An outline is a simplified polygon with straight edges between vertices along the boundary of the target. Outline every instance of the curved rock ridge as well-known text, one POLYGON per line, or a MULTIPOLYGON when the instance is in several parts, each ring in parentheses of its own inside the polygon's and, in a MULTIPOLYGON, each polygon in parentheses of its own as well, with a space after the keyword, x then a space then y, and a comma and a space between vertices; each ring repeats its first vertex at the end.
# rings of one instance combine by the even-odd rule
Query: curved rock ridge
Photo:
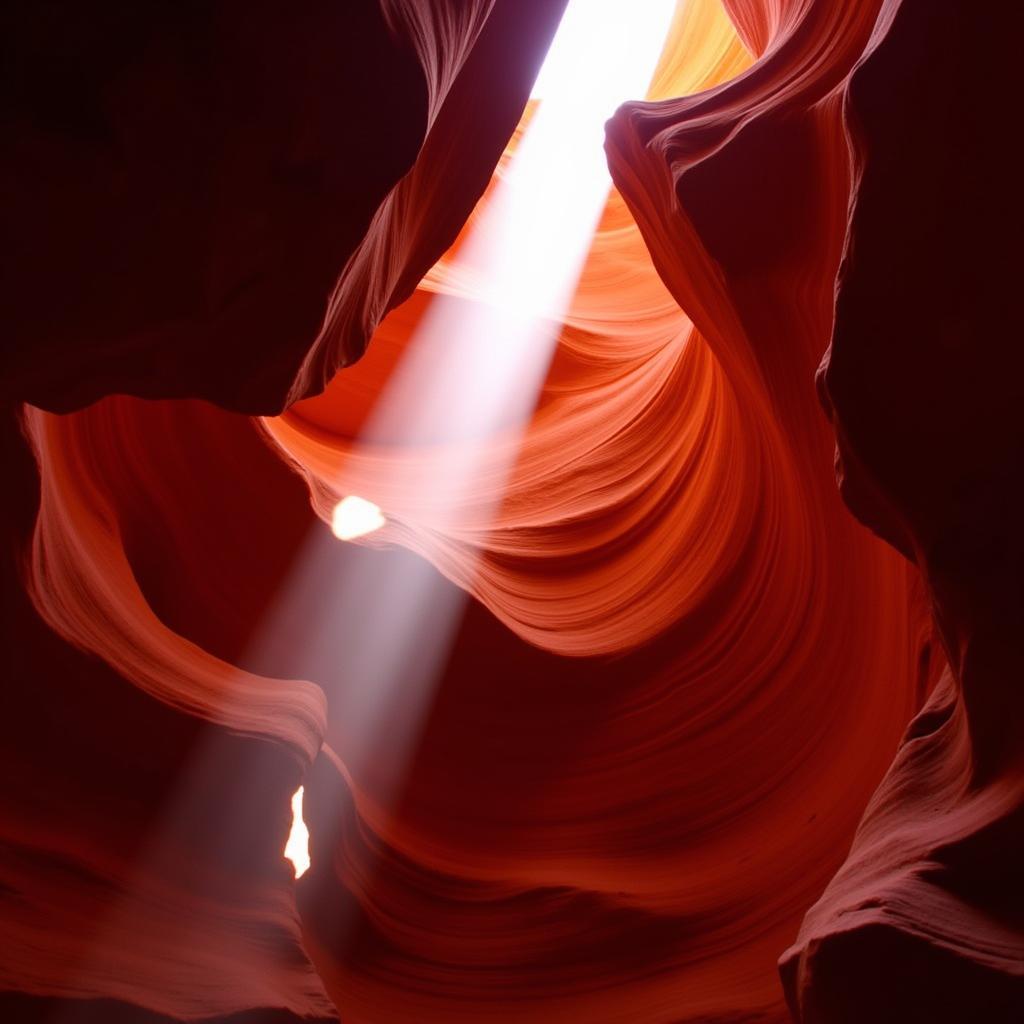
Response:
MULTIPOLYGON (((746 399, 768 404, 769 413, 796 434, 826 435, 806 388, 807 372, 816 368, 831 321, 834 279, 845 235, 849 164, 841 122, 840 85, 865 46, 879 6, 871 0, 853 4, 797 3, 764 5, 766 20, 743 22, 753 39, 774 31, 761 57, 745 73, 713 89, 666 101, 625 104, 608 124, 607 152, 614 181, 636 218, 661 277, 708 342, 732 384, 746 399)), ((755 6, 746 4, 740 8, 750 18, 755 6)))
POLYGON ((803 921, 797 942, 783 955, 780 969, 795 1020, 828 1024, 865 1019, 1015 1022, 1024 1006, 1024 950, 1020 886, 1016 876, 1022 828, 1020 766, 980 786, 972 778, 972 738, 958 684, 948 669, 931 699, 910 726, 893 765, 866 810, 847 861, 803 921), (857 979, 870 975, 870 987, 857 979))
POLYGON ((323 327, 289 393, 287 405, 323 390, 339 368, 357 362, 385 314, 410 296, 422 277, 453 242, 491 178, 496 163, 516 125, 567 0, 497 0, 475 6, 487 8, 486 20, 470 5, 454 0, 425 4, 417 0, 389 0, 384 6, 390 21, 407 33, 426 72, 428 130, 415 164, 379 206, 359 246, 348 259, 331 297, 323 327))
POLYGON ((116 515, 104 493, 120 477, 144 471, 145 450, 122 450, 103 434, 103 421, 53 416, 29 408, 24 424, 40 469, 40 510, 25 579, 27 593, 45 622, 68 642, 101 658, 137 686, 172 707, 229 728, 232 732, 286 743, 304 765, 312 761, 322 742, 326 709, 323 692, 305 681, 269 679, 242 672, 166 628, 152 611, 139 588, 129 562, 116 515), (124 461, 111 465, 114 452, 124 461))
POLYGON ((202 397, 236 410, 268 414, 321 387, 349 359, 403 286, 408 289, 447 246, 483 188, 519 115, 566 0, 387 0, 317 1, 298 14, 286 3, 247 5, 224 1, 125 11, 112 2, 85 11, 73 3, 15 4, 4 14, 4 191, 20 198, 4 208, 4 397, 63 412, 117 391, 153 397, 202 397), (463 130, 467 115, 478 130, 463 130))
POLYGON ((325 710, 320 689, 310 684, 256 678, 214 658, 170 631, 154 615, 133 580, 116 514, 104 500, 102 463, 112 448, 100 432, 70 443, 72 420, 30 410, 26 426, 43 469, 42 476, 15 423, 4 425, 4 466, 13 499, 4 505, 4 524, 15 549, 4 556, 4 684, 0 717, 0 936, 0 1015, 6 1020, 174 1021, 204 1019, 335 1020, 336 1012, 303 950, 290 870, 281 860, 290 795, 320 744, 325 710), (220 722, 203 726, 200 715, 220 722))

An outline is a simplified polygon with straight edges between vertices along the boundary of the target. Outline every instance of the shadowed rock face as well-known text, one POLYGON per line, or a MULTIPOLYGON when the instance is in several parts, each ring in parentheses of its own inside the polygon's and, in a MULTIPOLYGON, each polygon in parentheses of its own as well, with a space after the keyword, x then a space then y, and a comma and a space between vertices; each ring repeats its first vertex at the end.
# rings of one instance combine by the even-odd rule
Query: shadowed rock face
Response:
POLYGON ((2 15, 4 159, 0 175, 7 202, 3 215, 4 396, 64 412, 116 391, 150 397, 201 397, 237 411, 268 414, 317 389, 360 351, 401 284, 407 291, 451 241, 482 191, 520 112, 565 0, 500 3, 334 2, 248 4, 226 2, 155 5, 14 3, 2 15), (392 188, 415 167, 397 210, 392 188))
POLYGON ((838 289, 833 340, 819 374, 820 391, 836 426, 843 493, 857 517, 914 557, 924 574, 951 669, 908 732, 889 774, 866 813, 847 863, 806 920, 796 945, 784 958, 783 973, 793 1010, 801 1021, 1016 1021, 1024 1011, 1024 888, 1018 871, 1024 858, 1024 615, 1024 362, 1015 326, 1022 205, 1017 170, 999 151, 1004 125, 1018 116, 1011 35, 994 10, 981 12, 964 3, 904 0, 884 5, 877 29, 846 91, 846 116, 854 159, 855 197, 838 289), (878 991, 854 982, 870 975, 878 991))
POLYGON ((387 192, 412 165, 427 130, 427 91, 423 70, 408 42, 389 30, 379 4, 358 0, 352 3, 277 4, 195 3, 157 5, 17 3, 5 11, 4 192, 19 198, 4 213, 5 391, 45 407, 70 409, 112 392, 208 398, 226 406, 257 411, 280 407, 323 322, 327 295, 387 192), (375 103, 352 103, 350 97, 371 95, 375 103))

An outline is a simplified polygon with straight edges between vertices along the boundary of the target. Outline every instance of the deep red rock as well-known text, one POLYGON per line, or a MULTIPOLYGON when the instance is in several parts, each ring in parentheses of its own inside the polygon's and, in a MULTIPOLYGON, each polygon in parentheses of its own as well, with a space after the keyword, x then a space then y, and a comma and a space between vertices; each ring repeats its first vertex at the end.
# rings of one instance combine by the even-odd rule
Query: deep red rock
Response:
POLYGON ((1014 335, 1022 206, 1016 171, 993 147, 1016 112, 1011 31, 994 10, 980 11, 965 3, 894 0, 884 5, 876 30, 846 89, 846 120, 853 156, 855 196, 837 292, 835 327, 818 382, 836 428, 843 494, 859 518, 914 557, 923 572, 951 670, 908 732, 890 772, 867 810, 844 868, 811 912, 782 966, 789 1000, 800 1021, 1017 1021, 1024 1013, 1024 890, 1018 872, 1024 856, 1024 549, 1020 529, 1024 507, 1024 358, 1014 335))
POLYGON ((378 319, 448 246, 477 200, 521 112, 537 67, 566 0, 439 2, 320 1, 297 10, 283 3, 244 4, 228 1, 151 7, 17 3, 6 9, 0 30, 4 51, 2 188, 18 202, 4 204, 3 397, 64 411, 117 391, 152 397, 202 397, 234 410, 266 414, 322 387, 338 367, 360 353, 378 319))

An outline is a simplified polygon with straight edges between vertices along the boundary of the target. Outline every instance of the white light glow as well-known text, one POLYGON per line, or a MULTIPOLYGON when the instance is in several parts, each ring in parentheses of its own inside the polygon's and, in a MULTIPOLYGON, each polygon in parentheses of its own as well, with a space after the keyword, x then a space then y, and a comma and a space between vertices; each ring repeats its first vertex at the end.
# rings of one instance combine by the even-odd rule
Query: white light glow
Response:
POLYGON ((575 0, 569 4, 531 92, 532 100, 569 94, 576 90, 601 90, 600 75, 604 72, 612 110, 621 101, 643 97, 635 91, 622 93, 621 79, 629 74, 623 65, 636 64, 640 76, 646 75, 640 86, 646 86, 677 5, 676 0, 575 0))
MULTIPOLYGON (((479 297, 522 329, 528 317, 559 321, 569 303, 611 185, 604 149, 604 124, 623 101, 644 97, 676 7, 676 0, 572 0, 566 10, 534 88, 541 100, 500 186, 460 258, 474 271, 479 297)), ((495 344, 479 346, 491 357, 495 344)))
POLYGON ((291 803, 293 820, 291 829, 284 852, 284 856, 293 863, 296 878, 301 877, 310 866, 308 847, 309 833, 303 818, 303 800, 304 788, 300 786, 293 796, 291 803))
POLYGON ((372 533, 385 525, 386 520, 381 510, 376 504, 354 495, 348 495, 335 506, 332 517, 332 531, 339 540, 350 540, 372 533))

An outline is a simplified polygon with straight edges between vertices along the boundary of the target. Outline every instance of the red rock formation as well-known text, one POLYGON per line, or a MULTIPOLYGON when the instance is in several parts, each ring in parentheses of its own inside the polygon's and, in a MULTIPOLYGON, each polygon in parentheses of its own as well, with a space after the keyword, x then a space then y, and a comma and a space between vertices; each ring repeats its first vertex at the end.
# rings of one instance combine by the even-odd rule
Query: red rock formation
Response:
MULTIPOLYGON (((963 369, 980 378, 982 351, 959 343, 965 331, 990 338, 995 360, 1016 367, 1006 335, 1007 270, 975 274, 968 259, 991 239, 965 204, 940 223, 931 212, 979 173, 972 158, 1004 116, 980 77, 965 91, 947 42, 962 35, 970 68, 986 34, 949 3, 932 25, 921 2, 853 4, 739 1, 685 5, 647 103, 627 105, 610 124, 608 151, 616 182, 496 521, 484 473, 462 537, 429 530, 415 488, 389 491, 385 550, 333 543, 322 523, 338 486, 373 496, 395 462, 430 462, 418 439, 399 435, 370 455, 351 444, 434 297, 473 298, 448 255, 415 286, 460 229, 510 132, 559 3, 494 4, 352 3, 308 13, 179 13, 174 33, 141 24, 89 35, 105 64, 64 59, 62 76, 18 101, 12 171, 27 200, 11 217, 27 259, 17 273, 9 395, 64 411, 111 392, 212 398, 226 408, 274 412, 371 347, 320 396, 262 424, 203 403, 112 396, 64 416, 29 408, 4 432, 9 550, 0 803, 0 980, 0 1014, 13 1019, 180 1020, 519 1021, 780 1022, 788 1015, 774 964, 839 866, 908 719, 932 690, 862 824, 849 859, 807 919, 782 971, 792 1011, 807 1021, 1005 1018, 1018 1001, 1021 911, 1013 871, 1020 849, 1019 657, 1018 373, 963 395, 963 369), (332 581, 393 571, 424 573, 444 603, 470 592, 397 801, 382 796, 397 755, 386 741, 367 749, 351 728, 352 682, 312 630, 334 615, 332 581), (923 565, 946 647, 934 641, 917 572, 848 515, 835 492, 831 432, 810 383, 833 321, 833 285, 848 245, 826 389, 843 456, 844 495, 864 521, 923 565), (282 857, 289 795, 303 780, 314 865, 296 886, 282 857), (169 123, 203 136, 168 164, 138 96, 169 123), (145 91, 185 77, 183 55, 215 45, 225 61, 200 63, 197 90, 145 91), (979 134, 957 159, 941 159, 946 111, 979 134), (124 181, 122 195, 89 205, 99 179, 124 181), (842 97, 860 126, 851 173, 842 97), (324 81, 375 103, 334 106, 324 81), (959 300, 953 320, 934 301, 935 280, 959 300), (247 218, 281 187, 287 196, 257 225, 247 218), (68 279, 68 302, 48 303, 54 276, 68 279), (263 97, 220 146, 213 137, 263 97), (360 60, 336 61, 337 38, 360 60), (206 109, 200 87, 223 97, 206 109)), ((17 22, 59 41, 36 8, 17 22)), ((12 71, 23 90, 40 75, 27 61, 12 71)), ((80 41, 86 27, 71 11, 60 26, 80 41)), ((989 210, 1010 190, 993 170, 989 210)))
MULTIPOLYGON (((486 655, 479 635, 459 633, 398 819, 378 811, 372 766, 357 766, 341 721, 327 726, 335 758, 320 761, 308 789, 316 865, 300 886, 313 956, 342 1011, 357 1020, 566 1019, 706 1020, 740 1015, 782 1016, 771 945, 795 930, 802 903, 840 861, 867 793, 891 757, 898 725, 934 677, 906 570, 843 511, 832 479, 832 437, 810 384, 831 317, 831 286, 842 245, 847 183, 836 90, 865 43, 873 11, 848 25, 790 19, 787 55, 718 86, 743 67, 699 4, 676 31, 678 65, 655 86, 665 93, 715 87, 704 98, 759 95, 765 119, 789 125, 792 145, 734 229, 777 237, 759 201, 787 222, 787 253, 747 250, 723 228, 714 264, 689 237, 652 252, 697 328, 667 300, 617 196, 610 200, 503 505, 491 527, 486 467, 463 512, 473 528, 449 537, 435 527, 417 475, 405 486, 393 467, 433 456, 403 434, 367 451, 354 444, 373 397, 381 391, 436 293, 472 299, 472 287, 446 259, 425 280, 420 298, 386 319, 363 363, 337 378, 325 393, 266 426, 310 481, 318 513, 327 520, 338 493, 366 494, 386 507, 394 522, 366 541, 407 544, 475 594, 516 633, 558 655, 619 654, 613 663, 528 657, 489 635, 486 655), (787 160, 818 206, 797 220, 787 195, 787 160), (788 88, 796 57, 805 63, 800 93, 788 88), (764 724, 768 716, 793 728, 790 742, 764 724), (659 643, 621 658, 654 635, 659 643), (566 751, 565 736, 588 737, 566 751)), ((663 158, 651 148, 612 166, 648 237, 679 228, 656 204, 648 218, 631 181, 663 158)), ((630 124, 663 109, 677 123, 676 103, 630 107, 630 124)), ((782 138, 772 122, 755 130, 782 138)))
POLYGON ((233 409, 266 414, 320 388, 339 366, 360 352, 376 322, 448 246, 484 187, 522 107, 565 0, 435 0, 364 0, 306 5, 299 16, 289 4, 226 2, 123 11, 122 5, 16 4, 4 14, 4 192, 20 198, 4 209, 4 397, 64 411, 117 391, 153 397, 203 397, 233 409))
POLYGON ((950 665, 942 684, 910 727, 886 779, 868 807, 846 864, 808 916, 783 965, 788 998, 800 1021, 1018 1021, 1024 1013, 1024 737, 1021 681, 1024 677, 1024 549, 1021 542, 1024 460, 1024 361, 1010 329, 1020 264, 1017 242, 1022 221, 1017 175, 990 148, 1017 111, 1008 30, 995 15, 947 0, 934 4, 896 0, 885 5, 867 50, 850 78, 844 107, 853 156, 855 195, 838 291, 832 343, 820 373, 822 395, 836 428, 843 493, 856 515, 915 559, 921 568, 950 665))
MULTIPOLYGON (((6 1020, 164 1020, 279 1011, 280 1019, 334 1019, 334 1010, 303 952, 290 872, 279 856, 288 826, 288 799, 319 742, 323 709, 316 687, 243 677, 172 634, 156 620, 132 583, 123 553, 113 542, 111 519, 96 518, 94 460, 63 462, 48 430, 59 431, 71 421, 34 415, 31 428, 40 447, 43 491, 34 572, 38 605, 5 573, 5 664, 0 753, 4 783, 0 791, 0 947, 0 1015, 6 1020), (38 608, 87 650, 112 656, 106 662, 60 641, 40 617, 38 608), (254 689, 254 709, 225 700, 224 684, 254 689), (213 702, 236 714, 217 716, 230 727, 207 725, 185 709, 212 717, 213 702)), ((18 500, 5 508, 8 533, 22 552, 40 480, 20 438, 7 435, 5 467, 18 500)))
MULTIPOLYGON (((439 686, 400 816, 388 822, 375 815, 373 783, 389 747, 345 779, 331 755, 322 756, 305 782, 315 866, 299 885, 306 944, 334 999, 349 1019, 560 1018, 603 1013, 612 997, 603 984, 613 978, 615 1005, 624 1016, 745 1012, 781 1017, 773 960, 839 859, 860 808, 885 763, 912 694, 897 708, 890 688, 864 689, 900 651, 907 680, 913 676, 904 587, 881 566, 866 574, 853 558, 840 573, 847 586, 819 588, 820 619, 798 618, 799 633, 770 645, 777 605, 765 596, 730 625, 716 605, 627 659, 567 659, 542 652, 517 639, 479 605, 469 608, 439 686), (851 636, 878 660, 848 668, 851 636), (881 592, 889 594, 873 621, 856 610, 881 592), (830 612, 847 623, 843 631, 827 631, 830 612)), ((331 695, 330 743, 348 756, 343 684, 302 644, 269 651, 253 647, 275 591, 309 614, 307 595, 282 591, 288 561, 310 518, 300 486, 245 422, 199 403, 149 403, 120 397, 69 417, 41 417, 59 475, 48 510, 54 527, 83 521, 120 538, 138 587, 161 627, 139 637, 172 652, 190 641, 217 658, 267 676, 316 679, 331 695), (81 502, 84 487, 89 515, 55 515, 57 504, 81 502)), ((402 555, 328 543, 317 583, 353 572, 356 559, 380 571, 402 555)), ((282 796, 257 789, 252 798, 283 808, 282 796)), ((297 777, 270 764, 285 787, 297 777)), ((784 574, 776 587, 798 583, 784 574)))
POLYGON ((830 292, 841 244, 845 245, 832 346, 822 372, 823 395, 838 434, 843 496, 860 518, 922 566, 952 669, 908 733, 887 779, 869 807, 847 863, 809 917, 782 965, 790 1006, 805 1021, 1017 1020, 1024 1011, 1024 917, 1013 872, 1024 846, 1019 702, 1021 598, 1018 523, 1022 440, 1018 354, 1006 345, 1009 250, 994 222, 1020 222, 1015 188, 1001 169, 978 157, 999 133, 1010 59, 993 52, 998 26, 962 5, 904 2, 886 4, 860 57, 878 5, 734 5, 740 33, 766 54, 748 77, 711 94, 620 113, 610 132, 612 167, 670 286, 737 378, 755 367, 785 419, 807 401, 788 393, 778 402, 779 376, 798 366, 792 346, 804 326, 810 359, 831 324, 830 292), (848 235, 843 128, 849 129, 854 155, 848 235), (772 300, 800 294, 805 308, 779 313, 772 300), (1003 264, 979 270, 979 253, 1003 254, 1003 264), (730 308, 738 314, 737 330, 728 331, 730 308))

